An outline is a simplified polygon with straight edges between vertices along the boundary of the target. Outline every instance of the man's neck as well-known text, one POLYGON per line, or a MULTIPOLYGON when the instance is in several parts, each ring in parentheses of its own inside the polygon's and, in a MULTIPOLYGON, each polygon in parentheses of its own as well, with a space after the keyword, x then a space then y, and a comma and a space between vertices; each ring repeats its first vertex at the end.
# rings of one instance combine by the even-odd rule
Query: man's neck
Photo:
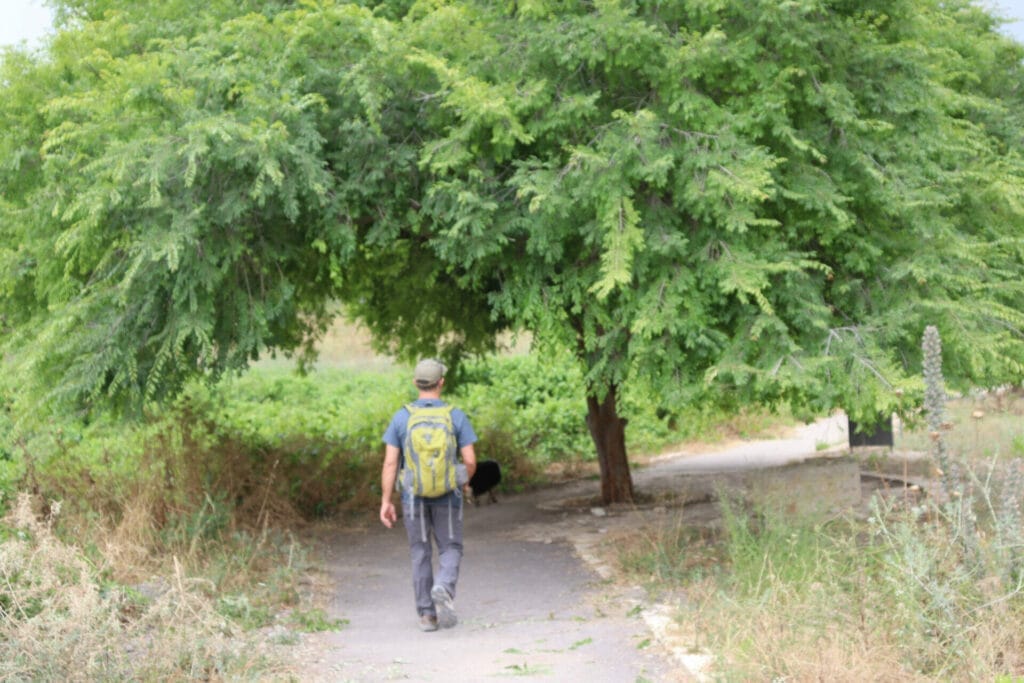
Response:
POLYGON ((420 391, 418 399, 422 400, 429 399, 440 400, 440 391, 420 391))

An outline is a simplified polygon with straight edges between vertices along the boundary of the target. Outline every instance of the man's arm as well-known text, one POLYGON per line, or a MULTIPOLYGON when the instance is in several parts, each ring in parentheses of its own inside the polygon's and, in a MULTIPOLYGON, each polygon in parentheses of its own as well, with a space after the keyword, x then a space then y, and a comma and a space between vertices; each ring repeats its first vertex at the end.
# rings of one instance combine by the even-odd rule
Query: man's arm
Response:
MULTIPOLYGON (((476 459, 474 445, 470 444, 460 448, 460 453, 467 472, 467 477, 471 480, 476 470, 476 459)), ((466 486, 468 487, 468 482, 466 486)))
POLYGON ((392 500, 398 469, 400 449, 386 443, 384 460, 381 479, 382 499, 380 513, 380 520, 386 527, 391 528, 397 519, 397 514, 392 500))

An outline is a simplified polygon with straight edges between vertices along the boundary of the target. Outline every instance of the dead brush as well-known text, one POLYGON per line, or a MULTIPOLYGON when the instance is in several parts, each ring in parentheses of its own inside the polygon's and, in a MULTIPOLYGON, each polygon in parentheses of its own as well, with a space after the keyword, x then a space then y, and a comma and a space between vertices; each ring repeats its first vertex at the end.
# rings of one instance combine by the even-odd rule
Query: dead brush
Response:
POLYGON ((32 497, 22 493, 4 523, 9 535, 0 545, 0 680, 160 680, 189 678, 216 679, 259 670, 259 661, 236 627, 215 611, 200 579, 188 578, 176 560, 174 578, 165 592, 149 604, 140 603, 120 589, 104 582, 82 551, 57 539, 52 527, 60 506, 52 506, 49 517, 39 517, 32 497))

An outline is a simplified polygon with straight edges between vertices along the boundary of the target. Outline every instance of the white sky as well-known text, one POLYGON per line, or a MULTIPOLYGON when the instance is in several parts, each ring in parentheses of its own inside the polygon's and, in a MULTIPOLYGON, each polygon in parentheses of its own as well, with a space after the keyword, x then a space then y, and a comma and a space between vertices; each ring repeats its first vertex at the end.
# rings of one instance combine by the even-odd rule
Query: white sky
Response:
POLYGON ((1024 0, 988 0, 980 3, 981 5, 995 9, 999 14, 1015 21, 1002 27, 1003 32, 1013 37, 1019 42, 1024 43, 1024 0))
MULTIPOLYGON (((51 29, 52 11, 43 5, 43 0, 0 0, 0 47, 18 43, 24 40, 32 43, 51 29)), ((1004 31, 1020 42, 1024 43, 1024 0, 978 0, 984 5, 995 8, 1002 14, 1018 21, 1004 26, 1004 31)))
POLYGON ((52 22, 52 11, 48 8, 43 6, 42 0, 0 0, 0 47, 15 44, 23 41, 33 42, 50 30, 52 22))

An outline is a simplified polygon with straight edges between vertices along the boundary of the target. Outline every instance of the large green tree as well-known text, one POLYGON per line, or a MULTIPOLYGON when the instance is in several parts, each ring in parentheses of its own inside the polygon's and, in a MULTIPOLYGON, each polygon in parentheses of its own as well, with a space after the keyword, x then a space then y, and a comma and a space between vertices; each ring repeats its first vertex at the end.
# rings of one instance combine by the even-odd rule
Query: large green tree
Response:
POLYGON ((0 99, 0 323, 7 337, 5 361, 55 400, 143 402, 174 391, 186 377, 240 367, 267 349, 309 349, 341 300, 385 342, 408 356, 443 345, 451 355, 486 349, 499 328, 529 329, 538 343, 573 348, 586 374, 588 414, 608 502, 633 497, 618 397, 623 384, 641 377, 671 402, 706 399, 846 408, 860 417, 891 409, 916 388, 919 336, 927 323, 943 329, 947 377, 985 385, 1024 376, 1021 47, 998 35, 993 18, 966 2, 793 0, 430 2, 334 3, 63 0, 63 29, 42 56, 7 55, 0 99))

